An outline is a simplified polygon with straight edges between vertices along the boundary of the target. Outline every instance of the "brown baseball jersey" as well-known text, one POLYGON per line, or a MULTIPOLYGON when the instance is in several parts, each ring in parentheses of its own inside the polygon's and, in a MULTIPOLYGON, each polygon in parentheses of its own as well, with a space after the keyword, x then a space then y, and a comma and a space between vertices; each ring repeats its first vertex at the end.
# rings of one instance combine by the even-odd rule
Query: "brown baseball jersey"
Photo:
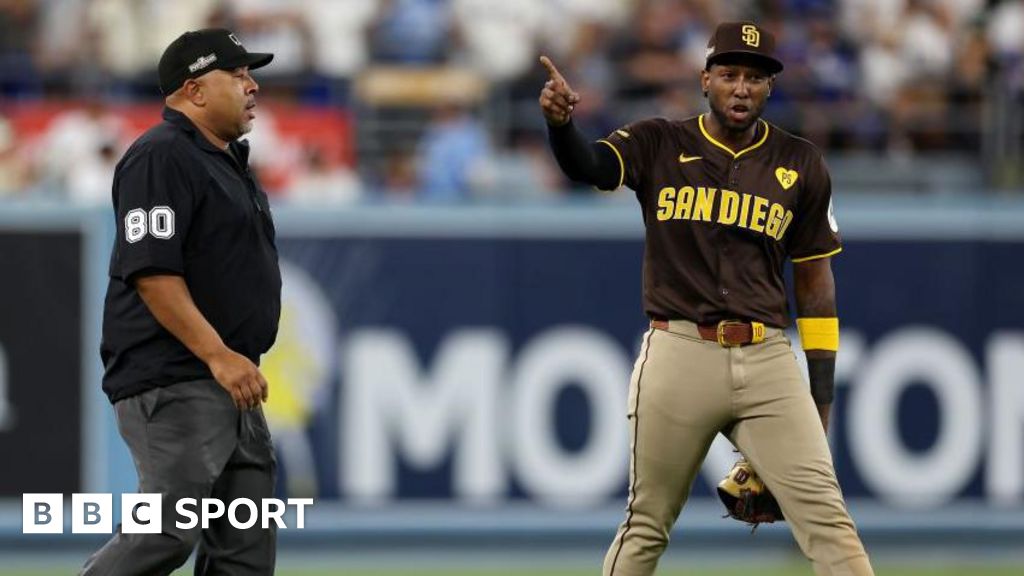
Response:
POLYGON ((799 262, 832 256, 842 250, 838 229, 832 210, 830 177, 821 154, 814 145, 759 119, 753 144, 736 152, 713 138, 705 128, 703 115, 680 121, 657 118, 632 123, 599 141, 613 149, 621 164, 620 186, 624 184, 635 191, 641 207, 646 230, 644 265, 644 307, 649 316, 668 319, 686 319, 705 325, 728 319, 762 322, 769 326, 786 327, 790 321, 783 274, 785 259, 799 262))

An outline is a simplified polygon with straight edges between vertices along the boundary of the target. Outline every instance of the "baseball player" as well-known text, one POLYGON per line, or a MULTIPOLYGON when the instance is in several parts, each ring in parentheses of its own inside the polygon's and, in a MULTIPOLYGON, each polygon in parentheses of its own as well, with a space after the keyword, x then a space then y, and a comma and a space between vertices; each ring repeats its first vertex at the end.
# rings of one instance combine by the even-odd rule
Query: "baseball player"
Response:
MULTIPOLYGON (((775 56, 773 35, 750 21, 719 24, 709 43, 701 83, 710 112, 684 120, 648 119, 630 124, 593 143, 572 124, 572 112, 580 99, 549 59, 540 57, 550 75, 538 100, 549 129, 550 144, 561 168, 571 178, 610 191, 625 185, 636 192, 646 229, 643 275, 643 304, 650 321, 631 379, 627 408, 631 450, 627 512, 604 560, 604 576, 652 575, 712 441, 719 432, 728 437, 776 499, 799 545, 818 575, 864 576, 874 574, 838 486, 825 433, 832 399, 838 324, 830 257, 841 251, 838 227, 832 213, 830 178, 819 150, 760 118, 782 64, 775 56), (782 271, 787 259, 793 262, 797 324, 809 364, 810 394, 782 329, 791 323, 782 271)), ((735 474, 735 482, 747 481, 746 475, 735 474)))
POLYGON ((218 498, 225 506, 242 497, 256 502, 272 497, 277 465, 261 403, 268 397, 268 385, 258 368, 259 359, 274 343, 279 322, 281 281, 273 225, 266 196, 248 167, 248 143, 237 140, 251 129, 258 86, 249 71, 268 64, 274 55, 247 52, 235 35, 220 28, 185 33, 167 47, 158 65, 160 89, 166 95, 163 122, 147 131, 128 150, 115 169, 112 197, 118 233, 112 251, 104 310, 101 355, 105 368, 103 388, 113 405, 120 432, 131 451, 138 475, 140 492, 162 494, 162 534, 126 534, 119 530, 85 565, 82 575, 168 575, 187 560, 198 543, 195 574, 273 574, 275 562, 276 523, 243 530, 232 527, 226 515, 211 521, 208 528, 177 528, 176 502, 182 498, 218 498))

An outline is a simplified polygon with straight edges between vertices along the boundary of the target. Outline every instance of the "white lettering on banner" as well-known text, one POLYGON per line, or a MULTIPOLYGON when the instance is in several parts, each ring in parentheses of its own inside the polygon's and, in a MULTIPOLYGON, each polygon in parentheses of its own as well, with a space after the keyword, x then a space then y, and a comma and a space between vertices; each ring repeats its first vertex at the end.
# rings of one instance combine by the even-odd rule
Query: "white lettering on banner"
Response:
MULTIPOLYGON (((496 329, 457 330, 442 339, 433 357, 421 361, 409 337, 398 330, 373 329, 353 332, 342 352, 344 388, 341 396, 341 494, 357 500, 387 500, 398 498, 399 460, 421 471, 433 470, 452 455, 451 492, 459 500, 498 500, 507 498, 509 484, 514 477, 529 496, 557 505, 587 505, 613 496, 626 480, 628 447, 624 414, 631 356, 602 330, 587 326, 556 326, 526 341, 517 356, 510 356, 508 340, 496 329), (586 442, 578 451, 567 451, 560 445, 553 420, 560 390, 576 384, 587 399, 591 420, 586 442)), ((999 333, 991 338, 984 351, 990 385, 985 388, 978 362, 963 343, 933 327, 904 327, 869 345, 858 331, 844 330, 836 371, 837 383, 847 388, 844 414, 835 421, 846 428, 847 449, 856 473, 875 496, 903 507, 938 505, 958 497, 983 466, 985 495, 1014 505, 1024 501, 1024 394, 1020 374, 1024 373, 1024 333, 999 333), (911 450, 900 435, 899 404, 903 392, 915 383, 924 386, 937 398, 938 430, 934 443, 920 450, 911 450)), ((700 474, 711 488, 736 458, 729 443, 719 436, 713 444, 700 474)))
POLYGON ((511 445, 517 477, 528 492, 554 505, 588 505, 604 501, 617 490, 625 478, 628 443, 624 414, 630 370, 619 345, 603 333, 588 327, 558 327, 533 338, 522 351, 516 364, 508 405, 512 406, 511 445), (554 409, 559 391, 568 384, 577 384, 589 400, 591 418, 587 442, 578 453, 569 453, 560 446, 554 424, 554 409))
POLYGON ((989 449, 985 479, 987 494, 999 504, 1018 506, 1024 501, 1024 333, 998 333, 989 340, 986 352, 986 364, 989 370, 990 400, 990 412, 993 432, 988 444, 989 449))
POLYGON ((14 412, 13 407, 9 399, 9 376, 6 352, 1 343, 0 345, 0 432, 11 430, 14 426, 14 412))
POLYGON ((427 468, 441 464, 450 445, 454 447, 452 488, 457 497, 491 501, 505 495, 506 479, 501 462, 502 451, 498 439, 499 389, 509 353, 507 341, 498 331, 490 329, 464 329, 447 336, 439 346, 432 369, 420 370, 414 348, 400 332, 392 330, 366 330, 353 334, 343 352, 344 388, 340 396, 342 421, 339 431, 346 458, 341 471, 342 492, 356 499, 377 500, 394 496, 397 488, 396 452, 391 436, 397 436, 398 449, 414 467, 427 468))
POLYGON ((914 327, 901 329, 878 342, 872 355, 868 357, 850 393, 849 435, 851 452, 866 483, 880 496, 906 507, 926 507, 941 504, 954 497, 966 484, 976 469, 981 448, 982 432, 980 381, 974 361, 962 345, 944 332, 929 328, 914 327), (900 437, 897 414, 900 394, 913 382, 927 386, 936 396, 940 413, 938 437, 928 450, 918 454, 905 449, 900 437))

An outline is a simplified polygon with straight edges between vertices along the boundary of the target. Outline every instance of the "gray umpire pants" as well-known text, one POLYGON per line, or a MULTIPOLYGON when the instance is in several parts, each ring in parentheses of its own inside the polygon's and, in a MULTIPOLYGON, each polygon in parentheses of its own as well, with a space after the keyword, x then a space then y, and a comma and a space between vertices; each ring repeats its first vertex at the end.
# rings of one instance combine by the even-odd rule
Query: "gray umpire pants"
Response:
MULTIPOLYGON (((179 529, 174 524, 179 518, 174 505, 181 498, 219 498, 226 506, 235 498, 249 498, 259 505, 261 499, 272 497, 276 472, 276 461, 267 425, 261 409, 240 412, 229 395, 214 379, 185 382, 149 391, 117 402, 114 407, 120 432, 131 452, 139 478, 139 492, 162 494, 162 534, 123 534, 120 525, 112 538, 86 562, 81 575, 89 576, 167 575, 186 562, 198 543, 195 575, 273 575, 276 553, 276 525, 271 521, 269 529, 262 529, 260 523, 245 531, 230 526, 227 515, 211 520, 208 528, 179 529)), ((247 508, 239 507, 237 517, 243 523, 247 518, 247 508)))

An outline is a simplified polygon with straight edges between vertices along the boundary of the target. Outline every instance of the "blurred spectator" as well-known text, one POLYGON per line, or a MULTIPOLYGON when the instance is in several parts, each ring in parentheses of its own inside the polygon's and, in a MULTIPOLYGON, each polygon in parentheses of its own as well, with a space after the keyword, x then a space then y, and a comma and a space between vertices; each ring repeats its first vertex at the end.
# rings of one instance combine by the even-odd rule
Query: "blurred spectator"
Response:
POLYGON ((36 145, 36 157, 40 175, 47 190, 81 203, 109 202, 114 164, 123 151, 123 147, 129 136, 125 122, 118 114, 109 111, 101 99, 91 99, 83 108, 68 110, 53 119, 48 130, 36 145))
POLYGON ((9 121, 0 116, 0 199, 13 197, 21 194, 29 184, 29 178, 28 167, 21 156, 20 151, 16 145, 16 136, 9 121))
POLYGON ((681 30, 687 22, 685 8, 680 3, 670 0, 640 0, 633 22, 630 26, 619 31, 619 35, 611 47, 611 59, 615 68, 615 77, 618 84, 617 95, 622 98, 652 99, 661 91, 680 81, 693 78, 689 68, 684 65, 681 30))
POLYGON ((311 90, 316 91, 317 101, 329 103, 348 103, 349 80, 369 63, 370 54, 368 36, 368 30, 376 17, 379 3, 375 0, 303 0, 301 4, 305 26, 309 32, 311 66, 314 76, 311 90))
POLYGON ((303 154, 301 143, 283 136, 279 128, 276 115, 267 107, 258 105, 256 109, 256 119, 250 132, 242 138, 250 143, 251 150, 249 162, 260 178, 260 182, 271 198, 289 193, 291 180, 295 177, 302 164, 303 154))
POLYGON ((281 81, 293 86, 297 85, 300 75, 308 69, 311 62, 310 47, 311 43, 305 17, 300 6, 292 0, 228 0, 228 5, 234 18, 234 31, 249 51, 274 53, 274 65, 260 71, 260 77, 266 83, 281 81))
POLYGON ((986 8, 986 0, 936 0, 940 7, 955 28, 967 27, 973 24, 986 8))
POLYGON ((861 92, 867 101, 879 107, 883 107, 892 100, 899 89, 903 86, 910 75, 908 63, 903 59, 899 35, 895 30, 880 31, 870 42, 862 47, 860 62, 861 92))
POLYGON ((772 92, 773 105, 781 103, 786 112, 775 120, 800 127, 803 136, 822 146, 834 147, 847 143, 843 136, 855 128, 847 119, 857 115, 857 111, 853 109, 858 83, 858 55, 855 48, 843 37, 830 11, 818 8, 810 12, 798 30, 790 26, 786 36, 789 52, 783 58, 787 64, 778 89, 772 92), (807 100, 819 102, 820 106, 805 106, 807 100))
POLYGON ((33 52, 35 41, 33 34, 39 16, 36 2, 29 0, 0 0, 0 95, 16 97, 36 92, 40 89, 37 75, 33 62, 33 52))
POLYGON ((545 133, 535 131, 519 131, 513 135, 510 147, 499 153, 494 163, 495 171, 494 184, 490 193, 492 198, 504 200, 517 200, 530 199, 543 200, 557 197, 564 191, 573 189, 560 170, 553 165, 545 133))
POLYGON ((536 62, 536 40, 549 9, 544 0, 517 0, 513 2, 506 0, 452 0, 453 13, 459 36, 465 46, 469 64, 488 80, 502 82, 521 75, 536 62))
MULTIPOLYGON (((580 26, 576 31, 575 38, 561 67, 573 80, 573 86, 582 99, 574 111, 574 121, 585 133, 603 135, 618 127, 618 122, 612 113, 610 100, 615 84, 614 71, 608 57, 601 48, 609 33, 597 22, 580 26)), ((530 111, 533 112, 537 89, 546 79, 546 72, 537 64, 536 71, 540 76, 532 83, 530 97, 530 111)))
POLYGON ((454 104, 439 107, 423 136, 418 149, 419 197, 425 200, 447 202, 468 199, 474 194, 484 193, 493 187, 493 154, 488 136, 482 123, 470 113, 466 107, 454 104))
POLYGON ((418 184, 416 158, 412 152, 399 149, 386 153, 384 161, 385 167, 381 172, 381 179, 379 187, 385 200, 403 202, 410 202, 415 201, 418 184))
POLYGON ((50 88, 66 81, 65 74, 78 59, 83 45, 86 0, 40 0, 38 4, 40 12, 37 24, 32 30, 34 36, 35 62, 38 71, 44 78, 45 85, 50 88))
MULTIPOLYGON (((545 16, 540 23, 541 30, 540 45, 560 57, 568 53, 579 41, 578 35, 585 29, 598 30, 603 34, 622 27, 629 22, 633 0, 549 0, 544 2, 545 16)), ((604 52, 604 46, 597 46, 597 51, 604 52)))
POLYGON ((927 0, 907 0, 905 11, 901 17, 900 32, 900 40, 902 56, 908 67, 911 80, 944 80, 951 68, 953 53, 952 21, 948 13, 939 6, 927 0))
MULTIPOLYGON (((1024 0, 450 0, 0 0, 0 99, 67 98, 73 111, 80 99, 135 104, 160 101, 153 72, 162 49, 183 30, 214 25, 234 28, 248 49, 275 52, 277 65, 257 77, 264 90, 260 101, 285 100, 303 105, 307 119, 279 130, 266 107, 252 135, 254 166, 269 191, 301 201, 322 198, 341 202, 361 196, 359 179, 336 165, 345 155, 324 131, 337 131, 341 148, 359 149, 358 172, 374 190, 386 189, 389 196, 452 199, 489 194, 509 178, 547 187, 538 163, 552 162, 533 148, 545 130, 536 110, 536 94, 546 77, 536 58, 542 53, 552 56, 583 98, 573 118, 587 134, 603 136, 642 109, 676 119, 705 109, 697 84, 710 31, 718 20, 752 19, 775 32, 786 67, 769 100, 770 120, 825 147, 895 152, 907 157, 921 150, 966 151, 980 160, 981 149, 1015 151, 1024 135, 1013 121, 1017 95, 1024 89, 1024 0), (439 71, 454 71, 476 77, 476 97, 486 102, 485 114, 479 119, 448 106, 436 115, 433 101, 464 90, 439 71), (310 129, 308 104, 333 106, 334 122, 320 130, 317 143, 299 141, 310 129), (368 98, 404 75, 413 80, 397 83, 404 100, 377 102, 368 98), (982 130, 988 124, 1004 128, 997 137, 982 130), (346 135, 354 123, 359 145, 346 135), (367 84, 377 91, 355 90, 367 84)), ((97 137, 95 124, 81 133, 59 137, 73 142, 65 159, 16 135, 0 155, 0 179, 81 199, 98 197, 109 151, 119 151, 120 139, 97 137)), ((90 114, 72 111, 45 128, 52 141, 90 114)), ((33 135, 43 129, 33 118, 25 125, 13 112, 12 125, 33 135)))
POLYGON ((995 57, 1004 74, 1009 87, 1019 92, 1024 90, 1024 0, 1007 0, 994 8, 988 21, 987 36, 995 57))
POLYGON ((148 53, 148 67, 155 69, 157 63, 165 48, 183 32, 213 26, 218 23, 212 21, 220 10, 224 9, 224 0, 175 0, 170 2, 163 0, 133 0, 134 2, 145 4, 145 13, 147 20, 145 40, 145 46, 148 53))
POLYGON ((449 2, 445 0, 379 0, 381 4, 380 17, 372 34, 375 60, 391 63, 420 64, 439 63, 447 59, 449 47, 449 36, 452 26, 449 2))
MULTIPOLYGON (((686 69, 683 80, 695 86, 700 72, 705 66, 707 42, 714 28, 716 22, 750 17, 748 11, 741 11, 735 16, 722 14, 724 4, 702 0, 691 0, 683 3, 683 11, 680 15, 682 20, 677 32, 677 37, 686 69)), ((736 7, 735 3, 729 3, 730 7, 736 7)))
POLYGON ((962 34, 955 52, 955 61, 949 89, 949 97, 952 105, 947 122, 956 136, 954 141, 957 146, 966 150, 980 150, 981 140, 977 131, 971 128, 981 125, 983 110, 982 102, 983 92, 987 87, 990 72, 991 52, 983 30, 976 26, 962 34))
POLYGON ((332 166, 327 160, 323 151, 318 148, 313 148, 306 151, 304 169, 291 181, 287 201, 291 203, 304 204, 352 204, 360 199, 363 191, 358 176, 346 166, 332 166))
POLYGON ((69 199, 75 204, 90 205, 108 204, 111 198, 114 171, 120 157, 121 147, 115 141, 108 141, 100 144, 95 153, 84 156, 75 164, 67 174, 66 185, 66 191, 69 199))
POLYGON ((86 34, 105 72, 122 77, 131 77, 150 67, 154 67, 158 56, 154 59, 149 48, 148 36, 153 32, 148 25, 150 21, 147 14, 147 2, 134 0, 90 0, 87 5, 86 18, 86 34))
POLYGON ((839 0, 839 15, 842 29, 847 36, 862 46, 867 46, 889 38, 900 26, 900 19, 905 9, 906 0, 839 0))
POLYGON ((857 54, 855 48, 842 37, 829 13, 819 13, 807 20, 807 53, 806 64, 810 74, 809 78, 813 95, 817 99, 829 102, 841 101, 851 97, 854 92, 857 79, 857 54))

